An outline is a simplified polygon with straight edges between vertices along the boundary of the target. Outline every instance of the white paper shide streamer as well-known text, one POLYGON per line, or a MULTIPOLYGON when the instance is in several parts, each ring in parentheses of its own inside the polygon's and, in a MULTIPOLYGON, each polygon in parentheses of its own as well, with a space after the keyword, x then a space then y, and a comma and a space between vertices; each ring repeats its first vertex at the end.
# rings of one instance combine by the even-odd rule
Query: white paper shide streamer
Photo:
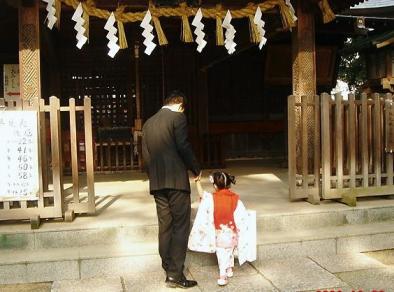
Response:
POLYGON ((195 28, 194 32, 196 36, 196 38, 195 42, 198 44, 197 51, 201 53, 204 47, 205 47, 207 43, 204 39, 205 34, 203 31, 204 25, 201 21, 203 16, 202 14, 201 7, 197 12, 192 22, 192 24, 195 28))
POLYGON ((115 58, 114 57, 119 50, 120 48, 118 44, 117 45, 118 37, 116 36, 117 32, 117 28, 114 25, 116 21, 115 17, 113 12, 112 12, 106 23, 104 27, 104 29, 108 31, 106 37, 109 41, 107 45, 107 47, 111 50, 109 50, 108 54, 111 58, 115 58))
POLYGON ((254 22, 256 25, 257 29, 259 33, 260 42, 259 43, 259 49, 261 50, 264 45, 266 44, 267 40, 265 37, 265 31, 264 29, 265 23, 262 18, 262 12, 259 6, 257 9, 254 18, 254 22))
POLYGON ((76 46, 77 46, 80 50, 87 41, 87 37, 84 35, 86 30, 85 29, 83 26, 84 22, 85 22, 82 16, 83 12, 82 4, 80 2, 72 17, 72 20, 76 22, 74 28, 77 32, 76 38, 77 40, 78 41, 76 46))
POLYGON ((49 29, 52 29, 57 20, 57 17, 55 16, 56 10, 54 4, 55 6, 55 0, 44 0, 42 1, 47 3, 46 11, 47 9, 47 18, 46 16, 47 25, 49 29))
POLYGON ((226 15, 223 21, 222 26, 222 27, 226 29, 225 35, 225 39, 224 41, 225 47, 228 51, 229 54, 231 54, 235 52, 235 48, 237 44, 234 41, 234 39, 236 31, 234 27, 231 23, 232 17, 230 11, 228 10, 226 15))
POLYGON ((152 32, 153 31, 153 27, 150 23, 152 19, 152 17, 150 11, 148 10, 143 19, 140 25, 144 30, 143 29, 142 35, 145 39, 143 43, 146 47, 145 51, 145 54, 150 55, 157 45, 153 42, 154 36, 152 32))

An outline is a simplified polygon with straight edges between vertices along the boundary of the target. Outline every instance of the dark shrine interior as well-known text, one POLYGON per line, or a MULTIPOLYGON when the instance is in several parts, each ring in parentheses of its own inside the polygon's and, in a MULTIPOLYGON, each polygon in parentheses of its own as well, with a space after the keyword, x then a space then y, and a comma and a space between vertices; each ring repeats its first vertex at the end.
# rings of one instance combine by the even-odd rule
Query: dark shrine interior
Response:
MULTIPOLYGON (((250 42, 248 19, 236 19, 232 22, 236 30, 235 41, 237 45, 235 53, 230 56, 224 47, 215 45, 215 19, 203 19, 208 44, 201 53, 196 52, 196 43, 184 43, 180 40, 181 18, 160 18, 161 23, 169 43, 165 46, 157 46, 150 56, 144 54, 142 30, 138 23, 125 23, 125 30, 129 48, 120 50, 113 59, 108 56, 106 33, 104 29, 105 20, 90 16, 89 41, 80 51, 76 46, 74 23, 71 19, 73 9, 63 5, 60 29, 49 30, 44 23, 46 12, 43 4, 40 15, 41 83, 42 98, 47 99, 53 95, 65 102, 72 97, 81 103, 84 96, 90 96, 92 100, 93 130, 96 138, 102 128, 121 129, 113 136, 132 135, 136 110, 136 75, 139 74, 141 89, 141 119, 146 120, 162 106, 162 100, 171 90, 178 89, 185 93, 189 99, 186 113, 188 118, 192 143, 196 149, 204 136, 221 137, 220 141, 224 146, 223 159, 246 157, 277 158, 286 160, 287 96, 292 93, 292 41, 291 32, 283 30, 280 14, 275 10, 264 13, 267 44, 260 51, 257 45, 250 42), (136 71, 135 46, 139 46, 139 65, 136 71)), ((339 18, 329 24, 322 24, 321 15, 316 13, 316 44, 317 92, 330 92, 336 83, 339 59, 338 51, 342 48, 346 38, 354 34, 354 24, 352 20, 339 18)), ((0 35, 2 42, 0 49, 0 76, 3 69, 1 64, 18 63, 18 10, 6 1, 0 1, 0 35)), ((115 7, 117 1, 96 1, 96 5, 108 9, 115 7)), ((132 9, 146 9, 146 1, 128 1, 134 3, 132 9)), ((244 1, 234 1, 231 6, 243 5, 244 1)), ((0 80, 0 93, 4 91, 0 80)))

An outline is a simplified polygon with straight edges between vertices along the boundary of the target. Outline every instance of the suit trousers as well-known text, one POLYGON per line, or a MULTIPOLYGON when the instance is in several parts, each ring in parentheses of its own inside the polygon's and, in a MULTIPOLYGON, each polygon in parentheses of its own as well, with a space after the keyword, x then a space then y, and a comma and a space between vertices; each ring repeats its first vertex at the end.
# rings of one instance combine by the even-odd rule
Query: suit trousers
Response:
POLYGON ((177 190, 163 190, 155 193, 154 196, 156 205, 159 227, 159 233, 158 237, 159 241, 159 253, 162 260, 162 266, 168 276, 180 279, 183 275, 184 263, 186 256, 187 247, 190 228, 191 203, 190 194, 186 192, 177 190))

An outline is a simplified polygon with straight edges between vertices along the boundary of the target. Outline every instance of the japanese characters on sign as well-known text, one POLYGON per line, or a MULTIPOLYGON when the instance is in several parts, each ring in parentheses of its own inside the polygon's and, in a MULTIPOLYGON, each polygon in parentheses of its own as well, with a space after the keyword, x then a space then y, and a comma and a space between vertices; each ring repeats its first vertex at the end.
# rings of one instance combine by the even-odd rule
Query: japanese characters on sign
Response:
POLYGON ((0 114, 0 200, 37 199, 39 187, 38 158, 37 120, 37 113, 33 111, 2 111, 0 114))
POLYGON ((11 99, 20 97, 19 65, 17 64, 4 64, 4 99, 13 98, 11 99))

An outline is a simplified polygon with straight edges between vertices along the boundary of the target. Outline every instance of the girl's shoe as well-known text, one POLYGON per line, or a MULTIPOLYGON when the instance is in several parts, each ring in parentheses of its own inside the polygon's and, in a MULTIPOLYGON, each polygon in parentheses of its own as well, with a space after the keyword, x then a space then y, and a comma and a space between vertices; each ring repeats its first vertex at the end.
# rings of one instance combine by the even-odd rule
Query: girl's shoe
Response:
POLYGON ((226 272, 228 278, 234 277, 233 276, 233 270, 231 267, 227 269, 226 272))
POLYGON ((224 286, 228 284, 228 282, 227 277, 221 277, 217 280, 217 284, 220 286, 224 286))

